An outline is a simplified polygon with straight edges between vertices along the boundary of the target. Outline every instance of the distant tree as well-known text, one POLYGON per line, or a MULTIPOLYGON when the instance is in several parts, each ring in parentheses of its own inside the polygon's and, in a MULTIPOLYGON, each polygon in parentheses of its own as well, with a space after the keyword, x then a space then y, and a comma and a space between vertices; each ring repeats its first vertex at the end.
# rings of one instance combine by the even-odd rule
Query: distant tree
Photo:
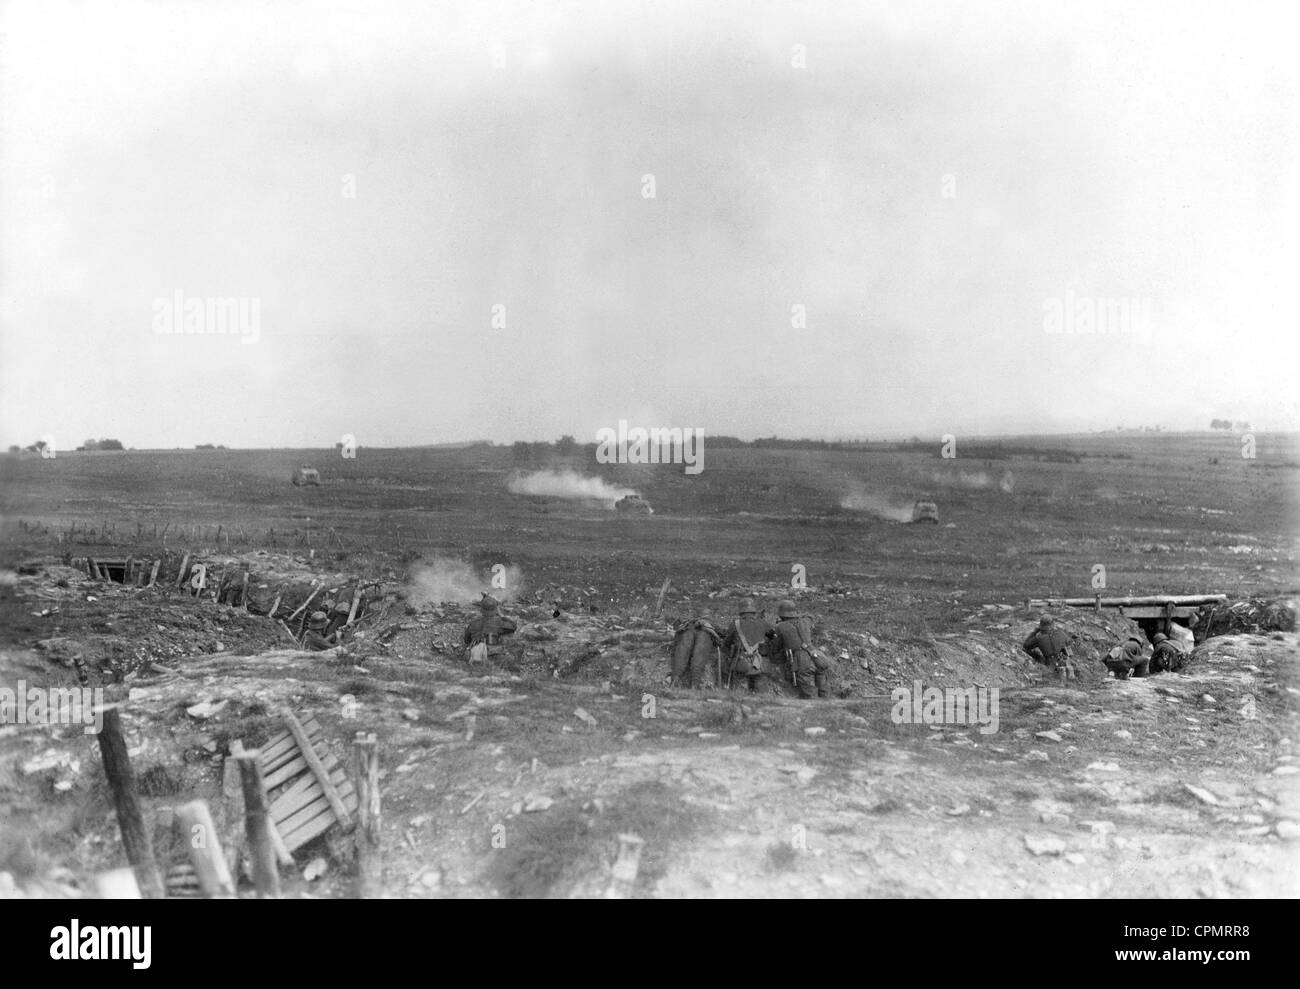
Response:
POLYGON ((575 439, 572 435, 563 435, 555 442, 555 451, 561 456, 571 456, 577 451, 577 443, 575 439))
POLYGON ((532 451, 531 444, 526 441, 516 441, 511 445, 513 460, 516 464, 525 464, 530 462, 532 458, 532 451))
POLYGON ((12 454, 19 453, 21 452, 21 448, 18 444, 13 444, 8 447, 8 452, 12 454))

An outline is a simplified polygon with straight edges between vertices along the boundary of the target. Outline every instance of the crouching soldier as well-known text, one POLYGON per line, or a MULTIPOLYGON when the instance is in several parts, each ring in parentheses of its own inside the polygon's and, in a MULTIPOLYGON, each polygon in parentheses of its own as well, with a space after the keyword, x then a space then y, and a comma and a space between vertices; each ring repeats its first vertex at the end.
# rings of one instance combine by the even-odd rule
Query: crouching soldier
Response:
POLYGON ((1061 630, 1055 627, 1054 617, 1045 615, 1040 618, 1037 628, 1022 642, 1022 648, 1038 663, 1054 668, 1063 683, 1071 679, 1077 678, 1077 672, 1070 653, 1068 636, 1061 630))
POLYGON ((738 613, 739 617, 734 620, 723 642, 723 647, 730 660, 730 668, 733 678, 744 678, 751 693, 759 693, 763 675, 763 654, 767 648, 767 637, 773 626, 758 617, 754 600, 746 598, 741 602, 738 613))
POLYGON ((1155 633, 1153 640, 1154 646, 1153 654, 1150 660, 1150 669, 1152 673, 1169 672, 1178 672, 1184 667, 1186 656, 1164 632, 1155 633))
POLYGON ((830 664, 812 644, 813 625, 810 616, 800 616, 793 601, 788 599, 780 602, 778 606, 778 624, 767 634, 771 641, 771 655, 773 659, 783 658, 789 665, 800 697, 806 699, 829 697, 828 675, 830 664))
POLYGON ((676 626, 671 665, 671 682, 673 686, 703 688, 711 686, 712 680, 710 669, 714 655, 721 648, 722 640, 710 622, 702 618, 683 620, 676 626))
POLYGON ((1131 635, 1125 643, 1111 650, 1103 662, 1118 680, 1147 677, 1149 671, 1149 659, 1143 655, 1144 649, 1141 639, 1135 635, 1131 635))
POLYGON ((302 641, 302 648, 311 651, 323 651, 339 645, 339 635, 337 631, 327 633, 328 615, 322 611, 312 612, 308 621, 307 630, 302 641))
POLYGON ((500 613, 500 602, 490 594, 484 593, 478 604, 481 614, 470 620, 464 632, 463 643, 467 648, 466 659, 472 663, 486 661, 489 657, 498 656, 505 650, 502 644, 504 637, 514 633, 518 627, 516 622, 500 613))

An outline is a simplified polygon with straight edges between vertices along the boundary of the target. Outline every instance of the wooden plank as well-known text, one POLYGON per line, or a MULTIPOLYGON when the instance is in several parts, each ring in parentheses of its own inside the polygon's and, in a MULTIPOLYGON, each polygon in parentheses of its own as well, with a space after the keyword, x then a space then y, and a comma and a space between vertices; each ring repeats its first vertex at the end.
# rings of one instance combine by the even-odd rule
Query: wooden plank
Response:
MULTIPOLYGON (((271 773, 267 780, 273 779, 274 783, 269 784, 267 788, 271 789, 311 769, 306 760, 299 751, 293 758, 271 773)), ((327 769, 331 769, 338 763, 333 755, 328 755, 323 758, 322 762, 327 769)))
POLYGON ((184 586, 185 577, 189 567, 190 559, 190 553, 186 552, 183 557, 178 575, 176 586, 179 589, 184 586))
MULTIPOLYGON (((333 809, 323 795, 317 796, 309 802, 303 804, 286 817, 277 822, 277 827, 286 836, 295 832, 304 824, 323 812, 334 814, 333 809)), ((340 798, 350 814, 357 809, 358 797, 351 781, 347 781, 346 785, 339 788, 340 798)))
MULTIPOLYGON (((291 732, 287 730, 276 735, 261 748, 263 755, 263 771, 274 769, 277 763, 283 764, 285 753, 296 749, 297 744, 291 732)), ((314 717, 310 717, 307 721, 303 723, 309 737, 316 741, 322 737, 322 730, 319 723, 314 717)))
POLYGON ((308 773, 295 782, 280 796, 273 801, 270 809, 273 821, 278 825, 282 824, 294 814, 306 806, 323 797, 323 791, 313 775, 308 773))
POLYGON ((326 831, 338 823, 332 811, 327 808, 325 812, 304 825, 297 831, 285 837, 286 846, 292 850, 295 850, 326 831))
POLYGON ((340 822, 346 825, 351 823, 350 815, 339 796, 327 768, 322 762, 304 728, 291 711, 285 711, 286 722, 296 738, 308 765, 319 781, 329 802, 340 822))
POLYGON ((159 558, 154 560, 149 579, 148 586, 154 586, 160 569, 161 562, 161 558, 159 558))
MULTIPOLYGON (((276 774, 291 762, 297 761, 299 764, 297 769, 287 777, 277 777, 278 781, 270 787, 272 789, 301 772, 305 771, 307 767, 305 760, 301 758, 301 753, 296 740, 291 738, 291 744, 285 747, 271 760, 263 764, 264 771, 269 774, 276 774)), ((314 743, 319 744, 322 739, 319 731, 310 734, 314 743)))
MULTIPOLYGON (((1118 610, 1121 616, 1129 618, 1163 618, 1167 615, 1164 607, 1120 607, 1118 610)), ((1173 616, 1186 618, 1196 613, 1198 609, 1192 608, 1175 608, 1171 611, 1173 616)))

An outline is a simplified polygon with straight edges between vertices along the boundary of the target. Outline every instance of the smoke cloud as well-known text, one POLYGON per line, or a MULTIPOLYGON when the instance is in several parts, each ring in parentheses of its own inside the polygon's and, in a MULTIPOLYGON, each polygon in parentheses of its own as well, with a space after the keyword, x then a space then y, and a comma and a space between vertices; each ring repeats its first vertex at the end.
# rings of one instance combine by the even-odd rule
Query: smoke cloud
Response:
POLYGON ((912 509, 910 505, 901 505, 890 499, 867 491, 860 485, 853 485, 849 493, 841 499, 840 506, 845 509, 865 512, 887 521, 910 522, 912 509))
POLYGON ((508 484, 508 490, 515 494, 531 495, 579 500, 593 500, 603 502, 607 508, 612 508, 617 500, 635 493, 632 489, 609 484, 599 478, 583 476, 572 470, 557 471, 553 470, 543 470, 511 478, 508 484))
POLYGON ((416 606, 434 606, 447 603, 470 604, 478 601, 484 591, 503 601, 509 601, 518 597, 524 590, 524 576, 522 570, 512 565, 484 574, 477 573, 465 562, 453 559, 436 558, 430 562, 422 564, 412 570, 407 587, 407 601, 416 606))

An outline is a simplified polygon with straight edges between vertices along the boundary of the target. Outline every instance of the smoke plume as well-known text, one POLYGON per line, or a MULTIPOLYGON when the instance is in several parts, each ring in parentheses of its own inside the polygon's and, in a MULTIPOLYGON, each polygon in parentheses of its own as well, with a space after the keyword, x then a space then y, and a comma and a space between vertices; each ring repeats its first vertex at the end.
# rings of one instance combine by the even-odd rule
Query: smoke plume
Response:
POLYGON ((868 492, 860 485, 853 485, 849 493, 841 499, 840 506, 846 509, 865 512, 887 521, 906 522, 911 521, 911 507, 900 505, 885 497, 868 492))
POLYGON ((476 573, 466 562, 454 559, 436 558, 430 562, 419 565, 411 571, 407 591, 407 601, 416 606, 435 606, 447 603, 470 604, 478 601, 485 591, 500 600, 509 601, 519 596, 524 588, 523 572, 516 566, 506 566, 485 574, 476 573))
POLYGON ((508 484, 508 490, 515 494, 531 495, 580 500, 593 500, 602 502, 610 509, 618 499, 635 493, 632 489, 609 484, 599 478, 583 476, 572 470, 557 471, 553 470, 543 470, 511 478, 508 484))

